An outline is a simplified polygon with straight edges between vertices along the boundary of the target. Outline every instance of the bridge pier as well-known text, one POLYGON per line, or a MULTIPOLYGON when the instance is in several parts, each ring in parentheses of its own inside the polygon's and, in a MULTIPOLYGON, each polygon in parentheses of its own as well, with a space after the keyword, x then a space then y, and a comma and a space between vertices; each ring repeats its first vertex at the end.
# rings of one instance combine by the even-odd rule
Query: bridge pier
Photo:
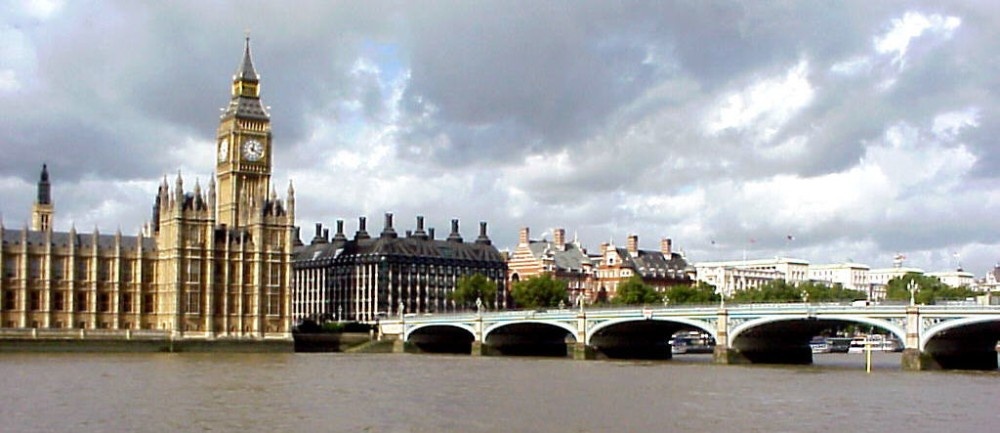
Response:
POLYGON ((720 308, 717 312, 716 331, 716 345, 713 350, 713 362, 717 364, 747 364, 751 362, 737 350, 729 348, 728 341, 729 316, 728 310, 724 308, 720 308))
POLYGON ((575 342, 573 343, 567 343, 568 355, 574 360, 594 360, 597 356, 597 351, 591 346, 584 343, 575 342))
POLYGON ((914 371, 933 370, 940 369, 940 365, 935 362, 932 357, 918 349, 908 348, 902 352, 901 367, 903 371, 914 371))
POLYGON ((717 364, 730 365, 749 364, 752 362, 739 351, 734 349, 730 349, 724 345, 717 344, 713 352, 713 362, 717 364))
POLYGON ((902 369, 910 371, 940 370, 946 369, 991 371, 998 369, 998 354, 988 343, 968 346, 964 346, 958 341, 939 340, 931 343, 922 351, 915 349, 904 349, 902 359, 902 369))
POLYGON ((471 345, 471 356, 489 356, 489 346, 481 341, 473 341, 471 345))

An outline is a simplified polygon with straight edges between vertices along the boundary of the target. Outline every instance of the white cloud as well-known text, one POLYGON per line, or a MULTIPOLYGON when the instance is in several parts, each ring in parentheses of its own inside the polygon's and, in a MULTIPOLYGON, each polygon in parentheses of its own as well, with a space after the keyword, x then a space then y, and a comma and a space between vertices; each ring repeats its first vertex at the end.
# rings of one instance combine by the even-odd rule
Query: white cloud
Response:
POLYGON ((711 108, 705 127, 709 135, 716 135, 728 130, 745 131, 758 142, 768 142, 791 119, 813 100, 814 90, 808 79, 809 65, 807 61, 803 60, 787 70, 783 76, 762 80, 744 89, 727 94, 715 107, 711 108))
POLYGON ((963 20, 954 16, 943 16, 939 14, 926 15, 916 12, 906 12, 902 18, 892 19, 891 28, 883 35, 875 37, 873 44, 877 53, 882 54, 892 55, 892 62, 901 68, 905 66, 907 52, 914 41, 926 32, 935 34, 947 40, 961 24, 963 20))
POLYGON ((24 5, 24 9, 27 14, 32 17, 41 20, 47 20, 57 13, 63 8, 64 2, 61 0, 28 0, 24 5))
POLYGON ((952 139, 960 133, 964 129, 971 127, 975 128, 979 126, 980 110, 976 107, 971 107, 964 110, 948 112, 937 115, 934 119, 931 130, 939 139, 952 139))
POLYGON ((865 56, 858 56, 834 64, 830 67, 830 71, 835 74, 847 76, 853 76, 860 75, 871 70, 871 59, 865 56))
POLYGON ((34 47, 27 36, 20 30, 11 26, 0 26, 0 93, 7 93, 21 90, 25 84, 24 80, 29 80, 34 75, 36 68, 36 56, 34 47))

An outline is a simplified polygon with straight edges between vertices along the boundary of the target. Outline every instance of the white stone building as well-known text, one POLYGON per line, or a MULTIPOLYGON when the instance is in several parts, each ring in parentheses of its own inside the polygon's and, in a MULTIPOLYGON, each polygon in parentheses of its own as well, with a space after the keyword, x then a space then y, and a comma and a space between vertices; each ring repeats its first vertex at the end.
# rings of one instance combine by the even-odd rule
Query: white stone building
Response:
POLYGON ((858 263, 835 263, 833 264, 810 265, 808 273, 810 280, 830 285, 840 283, 845 289, 861 291, 868 295, 871 287, 870 276, 870 266, 858 263))
POLYGON ((695 263, 697 281, 703 281, 714 286, 726 296, 732 296, 734 292, 755 288, 772 281, 783 280, 793 284, 809 279, 809 262, 801 259, 785 258, 708 262, 695 263))

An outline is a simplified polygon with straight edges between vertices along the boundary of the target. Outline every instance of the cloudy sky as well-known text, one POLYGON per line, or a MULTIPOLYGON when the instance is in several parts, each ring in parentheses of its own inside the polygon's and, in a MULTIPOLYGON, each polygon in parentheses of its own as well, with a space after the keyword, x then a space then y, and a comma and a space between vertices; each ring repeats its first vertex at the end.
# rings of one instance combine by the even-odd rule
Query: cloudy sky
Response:
POLYGON ((395 213, 397 230, 413 229, 416 214, 443 233, 459 217, 465 238, 475 238, 479 220, 489 221, 491 237, 501 249, 514 247, 519 227, 529 226, 537 239, 562 226, 589 248, 637 233, 641 247, 653 249, 667 236, 693 261, 790 256, 821 263, 852 261, 887 268, 896 253, 907 255, 906 264, 937 272, 961 266, 981 277, 1000 257, 1000 155, 997 151, 1000 77, 1000 3, 992 1, 942 2, 657 1, 653 2, 506 1, 500 2, 201 2, 30 1, 0 0, 0 211, 7 229, 25 226, 42 162, 50 165, 58 229, 135 232, 147 221, 158 181, 181 172, 187 185, 207 182, 214 170, 214 134, 248 28, 265 104, 271 106, 275 151, 273 179, 282 197, 289 178, 297 189, 297 220, 308 243, 314 223, 345 219, 352 233, 358 216, 368 215, 371 230, 380 231, 383 212, 395 213))

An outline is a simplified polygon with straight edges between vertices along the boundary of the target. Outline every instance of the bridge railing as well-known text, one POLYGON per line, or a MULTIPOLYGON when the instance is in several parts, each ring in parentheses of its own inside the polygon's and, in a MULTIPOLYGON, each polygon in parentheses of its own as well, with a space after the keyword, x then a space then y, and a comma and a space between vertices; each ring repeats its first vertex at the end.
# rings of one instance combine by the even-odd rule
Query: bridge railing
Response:
MULTIPOLYGON (((791 302, 784 303, 725 304, 725 310, 731 313, 763 311, 778 312, 782 311, 797 312, 801 311, 820 312, 839 312, 896 313, 908 307, 908 303, 883 303, 861 306, 843 302, 791 302)), ((442 322, 460 320, 469 320, 481 316, 493 319, 500 318, 551 318, 577 314, 581 311, 577 308, 502 310, 478 313, 470 312, 439 314, 406 314, 403 321, 442 322)), ((721 306, 713 305, 650 305, 585 307, 584 312, 589 315, 632 315, 642 312, 649 312, 655 314, 698 313, 716 312, 721 306)), ((959 311, 999 311, 1000 307, 996 305, 961 304, 957 305, 919 305, 920 312, 941 313, 959 311)), ((397 322, 399 317, 388 317, 381 320, 387 322, 397 322)))

